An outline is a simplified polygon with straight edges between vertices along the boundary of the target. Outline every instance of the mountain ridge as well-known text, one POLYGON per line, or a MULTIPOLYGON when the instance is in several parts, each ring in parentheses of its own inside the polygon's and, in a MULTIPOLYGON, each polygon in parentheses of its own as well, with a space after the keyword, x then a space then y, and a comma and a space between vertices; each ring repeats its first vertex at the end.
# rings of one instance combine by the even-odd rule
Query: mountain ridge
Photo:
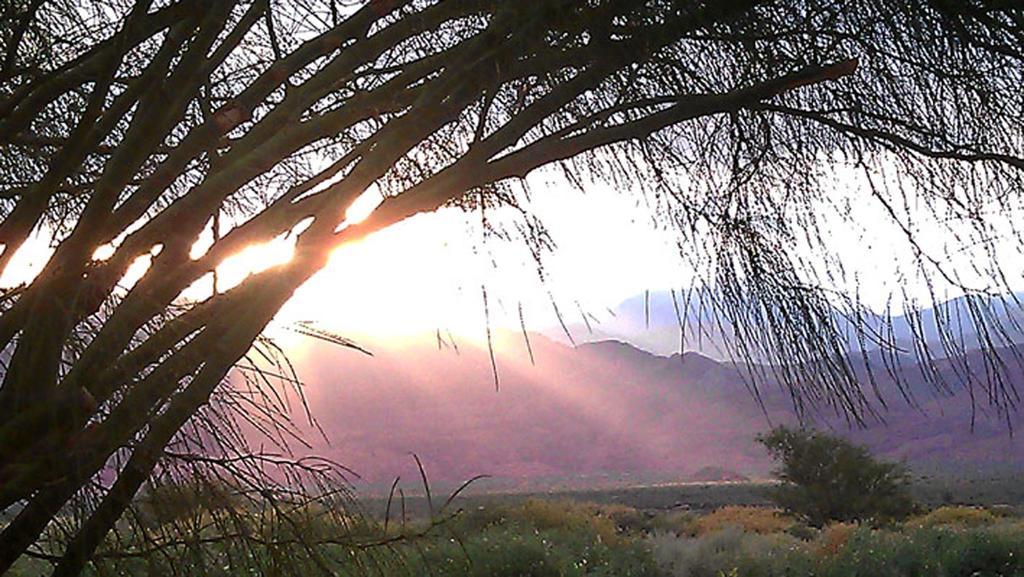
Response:
MULTIPOLYGON (((564 327, 549 327, 539 332, 562 344, 579 344, 610 339, 623 341, 653 353, 667 355, 679 352, 681 348, 695 350, 719 360, 727 359, 726 349, 728 322, 719 324, 707 308, 701 304, 702 292, 690 293, 691 301, 685 302, 681 291, 655 290, 630 296, 609 310, 607 318, 591 315, 587 322, 570 322, 564 327)), ((897 346, 912 351, 915 338, 930 344, 933 354, 944 356, 938 327, 943 324, 947 330, 955 332, 966 349, 978 348, 981 339, 974 321, 984 319, 1003 334, 996 341, 997 346, 1024 343, 1024 291, 996 297, 954 297, 911 312, 890 316, 873 312, 866 313, 862 319, 868 332, 886 335, 897 346)), ((859 347, 852 324, 837 309, 835 313, 841 332, 846 334, 851 351, 859 347)))
MULTIPOLYGON (((529 336, 535 362, 531 365, 520 334, 495 334, 498 386, 497 392, 486 346, 462 344, 457 354, 424 342, 374 349, 375 357, 315 347, 297 367, 308 384, 309 404, 333 442, 314 449, 353 468, 371 482, 385 482, 399 475, 416 477, 410 453, 418 454, 434 479, 457 480, 483 473, 505 478, 576 478, 625 475, 683 479, 704 467, 720 467, 748 477, 765 477, 773 466, 753 438, 772 424, 795 422, 790 399, 780 387, 767 382, 760 390, 763 407, 757 403, 736 367, 691 351, 660 356, 620 341, 582 343, 574 349, 534 334, 529 336)), ((891 390, 887 425, 875 424, 864 430, 846 430, 842 417, 818 418, 817 424, 869 445, 879 456, 917 463, 943 458, 957 467, 1024 464, 1024 448, 999 419, 984 415, 970 434, 970 410, 965 392, 921 399, 917 409, 895 401, 896 391, 891 390)), ((912 385, 923 391, 925 385, 916 379, 912 385)))

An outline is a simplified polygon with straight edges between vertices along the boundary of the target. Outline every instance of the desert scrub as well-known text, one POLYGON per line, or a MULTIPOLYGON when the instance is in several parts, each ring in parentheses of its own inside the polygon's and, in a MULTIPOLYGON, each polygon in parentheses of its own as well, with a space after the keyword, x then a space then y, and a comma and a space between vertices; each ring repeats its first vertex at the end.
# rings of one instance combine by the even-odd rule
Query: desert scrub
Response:
POLYGON ((804 523, 798 522, 787 528, 785 532, 790 535, 803 541, 814 541, 820 534, 819 530, 804 523))
POLYGON ((784 515, 780 510, 761 507, 743 506, 726 506, 698 518, 696 522, 697 535, 705 535, 717 532, 729 527, 735 527, 749 533, 768 534, 782 532, 794 525, 796 521, 791 517, 784 515))
POLYGON ((636 534, 649 533, 652 529, 652 523, 656 517, 656 515, 644 512, 629 506, 618 504, 607 504, 605 505, 595 505, 595 511, 597 515, 610 519, 620 533, 636 534))
POLYGON ((531 499, 517 505, 488 507, 463 513, 438 531, 407 546, 408 574, 444 577, 574 577, 578 576, 625 577, 660 577, 646 541, 631 538, 624 532, 617 532, 616 516, 631 516, 627 508, 601 506, 588 503, 531 499))
POLYGON ((828 559, 821 574, 838 577, 869 575, 886 576, 908 576, 925 575, 939 577, 971 576, 1006 577, 1024 575, 1024 565, 1021 561, 1024 550, 1024 531, 1003 531, 996 528, 961 530, 945 527, 910 528, 902 532, 862 529, 856 530, 835 557, 828 559))
MULTIPOLYGON (((607 543, 615 543, 619 538, 618 519, 614 518, 611 510, 605 506, 589 503, 564 500, 548 500, 531 498, 517 505, 501 505, 483 508, 462 514, 456 524, 464 533, 492 526, 514 524, 538 530, 564 529, 570 531, 577 530, 595 534, 597 538, 607 543)), ((622 516, 623 512, 616 507, 614 512, 622 516)))
POLYGON ((611 577, 660 577, 645 542, 623 539, 610 543, 590 526, 579 524, 541 529, 523 520, 507 519, 470 534, 460 534, 458 528, 418 542, 409 555, 408 575, 435 575, 439 577, 574 577, 590 576, 611 577))
POLYGON ((813 560, 806 550, 807 545, 796 538, 783 533, 769 534, 746 533, 734 525, 715 533, 693 538, 675 536, 661 533, 650 538, 652 552, 659 567, 668 577, 716 577, 734 574, 746 577, 769 577, 789 575, 812 575, 813 560))
POLYGON ((806 543, 786 534, 769 534, 745 533, 734 527, 696 538, 678 537, 663 532, 650 538, 652 554, 664 574, 671 577, 719 577, 725 574, 752 577, 1024 577, 1024 524, 1011 522, 976 528, 957 528, 946 526, 906 528, 900 531, 844 524, 828 526, 814 542, 806 543))
POLYGON ((668 533, 680 536, 687 536, 692 537, 697 535, 698 531, 698 516, 691 512, 687 511, 672 511, 655 515, 649 522, 649 533, 668 533))
POLYGON ((975 527, 992 525, 998 518, 986 509, 979 507, 957 506, 944 506, 935 509, 923 515, 907 520, 907 527, 913 527, 918 526, 922 527, 941 526, 966 527, 975 527))
POLYGON ((854 533, 858 528, 857 524, 847 523, 832 523, 822 529, 815 544, 816 546, 815 550, 818 555, 824 557, 834 556, 841 551, 854 533))

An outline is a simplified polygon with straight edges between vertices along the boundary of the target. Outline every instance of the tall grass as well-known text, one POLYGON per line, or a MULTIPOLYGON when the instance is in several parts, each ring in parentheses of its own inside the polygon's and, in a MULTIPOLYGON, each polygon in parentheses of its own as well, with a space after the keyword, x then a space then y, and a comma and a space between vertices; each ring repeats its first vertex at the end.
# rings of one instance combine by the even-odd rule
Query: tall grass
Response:
MULTIPOLYGON (((833 524, 820 529, 810 528, 767 508, 729 507, 701 516, 686 512, 645 512, 627 506, 531 499, 519 503, 482 507, 455 515, 438 524, 425 519, 390 526, 388 530, 367 520, 363 526, 329 524, 320 512, 312 509, 302 531, 319 544, 318 554, 299 559, 272 548, 251 548, 252 553, 280 558, 241 560, 209 550, 196 558, 223 561, 206 565, 206 574, 227 577, 268 574, 267 568, 287 566, 293 574, 300 564, 316 559, 336 574, 455 577, 1016 577, 1024 577, 1024 519, 997 515, 985 509, 944 507, 884 530, 850 524, 833 524), (358 551, 341 542, 331 543, 336 533, 365 542, 380 539, 394 542, 383 550, 358 551)), ((156 558, 121 565, 120 576, 198 572, 196 567, 166 567, 156 558)), ((41 560, 26 560, 12 574, 19 577, 49 573, 41 560)))

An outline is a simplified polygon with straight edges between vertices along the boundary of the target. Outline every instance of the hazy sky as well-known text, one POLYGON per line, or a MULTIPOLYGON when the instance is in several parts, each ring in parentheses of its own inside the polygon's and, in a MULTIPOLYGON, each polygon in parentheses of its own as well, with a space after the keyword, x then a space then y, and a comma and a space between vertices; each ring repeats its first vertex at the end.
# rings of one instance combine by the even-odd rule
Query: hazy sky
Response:
POLYGON ((545 257, 545 282, 541 282, 532 254, 522 243, 492 238, 481 248, 478 214, 449 209, 416 217, 381 232, 360 243, 339 249, 329 266, 309 282, 286 307, 282 318, 317 319, 340 330, 400 333, 410 333, 441 328, 468 336, 484 331, 482 285, 488 290, 488 307, 493 325, 519 327, 519 302, 523 305, 525 324, 537 329, 557 323, 550 300, 553 296, 563 313, 578 317, 577 307, 602 311, 647 288, 678 287, 685 273, 671 232, 657 229, 640 199, 595 186, 584 195, 568 186, 549 185, 538 179, 531 183, 532 209, 543 217, 557 248, 545 257))
MULTIPOLYGON (((575 323, 580 317, 579 308, 607 319, 607 309, 646 290, 660 290, 688 286, 693 275, 680 257, 675 233, 655 224, 642 196, 605 185, 588 185, 585 196, 549 170, 530 176, 531 210, 542 217, 558 247, 545 260, 546 284, 540 282, 530 253, 520 244, 492 239, 488 255, 473 251, 480 232, 472 226, 480 216, 450 209, 416 217, 382 232, 357 245, 340 249, 330 265, 304 287, 282 313, 281 319, 311 319, 342 332, 399 335, 446 328, 467 338, 481 338, 485 330, 481 285, 487 285, 491 326, 519 327, 518 305, 521 301, 527 328, 540 329, 557 325, 550 301, 553 297, 563 315, 575 323)), ((858 292, 865 303, 879 311, 890 304, 898 310, 905 290, 912 298, 928 301, 927 283, 916 273, 903 231, 888 218, 880 203, 867 195, 862 173, 838 166, 832 176, 833 203, 829 210, 850 215, 850 221, 826 217, 826 243, 846 270, 847 282, 834 288, 858 292)), ((926 250, 935 255, 954 253, 949 262, 967 280, 982 286, 983 273, 969 271, 975 252, 949 249, 957 240, 941 227, 942 215, 931 219, 914 198, 896 208, 926 250)), ((1021 255, 1012 250, 1004 257, 1008 270, 1020 272, 1021 255)), ((797 251, 813 257, 810 249, 797 247, 797 251)))
MULTIPOLYGON (((543 219, 557 247, 545 257, 545 283, 541 283, 534 260, 524 244, 492 238, 481 251, 479 214, 450 209, 417 216, 337 251, 328 266, 302 287, 279 315, 278 325, 309 319, 329 329, 353 336, 402 336, 440 329, 470 339, 483 339, 486 329, 481 286, 487 286, 491 327, 519 328, 521 303, 525 325, 533 331, 557 326, 552 299, 569 322, 577 322, 582 309, 602 319, 621 301, 646 291, 689 286, 692 274, 679 256, 675 233, 655 223, 642 195, 601 184, 588 185, 585 195, 569 185, 556 171, 537 171, 529 177, 530 199, 528 209, 543 219)), ((836 218, 828 219, 826 242, 847 271, 847 284, 836 289, 858 290, 865 303, 880 310, 894 297, 899 306, 903 289, 916 298, 927 300, 926 284, 914 272, 904 234, 866 193, 863 178, 850 168, 834 169, 832 210, 850 214, 852 223, 836 218)), ((288 260, 289 243, 280 243, 247 251, 220 268, 222 288, 239 283, 250 271, 288 260)), ((956 239, 940 232, 940 217, 927 219, 925 210, 911 201, 899 208, 925 248, 941 256, 956 239)), ((39 235, 26 244, 0 282, 6 287, 31 277, 48 255, 46 235, 39 235)), ((980 247, 954 252, 954 268, 970 279, 984 276, 969 270, 980 247)), ((1006 249, 1002 261, 1011 274, 1010 286, 1020 287, 1021 257, 1016 250, 1006 249)), ((189 293, 195 299, 210 294, 208 281, 189 293)), ((146 270, 143 261, 128 276, 136 278, 146 270)), ((363 211, 374 203, 372 192, 362 204, 363 211)))

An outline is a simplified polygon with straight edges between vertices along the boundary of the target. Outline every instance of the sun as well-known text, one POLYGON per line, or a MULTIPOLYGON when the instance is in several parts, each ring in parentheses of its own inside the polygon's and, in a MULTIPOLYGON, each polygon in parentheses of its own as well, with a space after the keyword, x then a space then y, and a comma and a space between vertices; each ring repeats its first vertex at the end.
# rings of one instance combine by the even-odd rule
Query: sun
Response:
MULTIPOLYGON (((546 216, 558 248, 546 261, 545 280, 541 283, 535 257, 523 243, 510 239, 495 239, 483 244, 478 214, 450 207, 418 215, 335 250, 327 265, 297 290, 272 323, 279 328, 300 321, 312 321, 320 327, 356 339, 396 341, 431 336, 438 331, 461 341, 486 342, 488 329, 541 330, 560 325, 551 301, 557 299, 562 314, 576 315, 578 310, 601 311, 648 287, 671 286, 666 279, 678 278, 677 271, 667 265, 675 248, 642 225, 634 207, 624 205, 612 191, 592 190, 585 199, 565 187, 540 184, 531 209, 546 216), (585 201, 590 210, 582 220, 574 207, 585 201)), ((199 303, 217 292, 229 292, 251 276, 291 260, 300 228, 266 242, 249 246, 218 264, 216 276, 208 272, 182 293, 181 299, 199 303)), ((29 281, 52 254, 42 234, 17 253, 4 275, 3 287, 29 281)), ((346 212, 342 226, 364 220, 383 201, 380 192, 371 187, 346 212)), ((137 260, 120 284, 127 289, 140 279, 160 252, 156 248, 137 260)), ((215 241, 210 225, 194 243, 191 258, 200 258, 215 241)), ((116 251, 114 246, 98 247, 94 259, 106 260, 116 251)), ((222 219, 222 233, 239 224, 222 219)))
POLYGON ((482 311, 476 302, 482 281, 479 260, 467 246, 452 241, 445 233, 462 216, 434 213, 412 218, 376 233, 363 240, 342 246, 333 253, 326 266, 298 290, 281 312, 279 318, 313 321, 319 325, 354 337, 361 336, 403 338, 437 330, 458 332, 468 336, 475 332, 474 326, 483 326, 482 311))

